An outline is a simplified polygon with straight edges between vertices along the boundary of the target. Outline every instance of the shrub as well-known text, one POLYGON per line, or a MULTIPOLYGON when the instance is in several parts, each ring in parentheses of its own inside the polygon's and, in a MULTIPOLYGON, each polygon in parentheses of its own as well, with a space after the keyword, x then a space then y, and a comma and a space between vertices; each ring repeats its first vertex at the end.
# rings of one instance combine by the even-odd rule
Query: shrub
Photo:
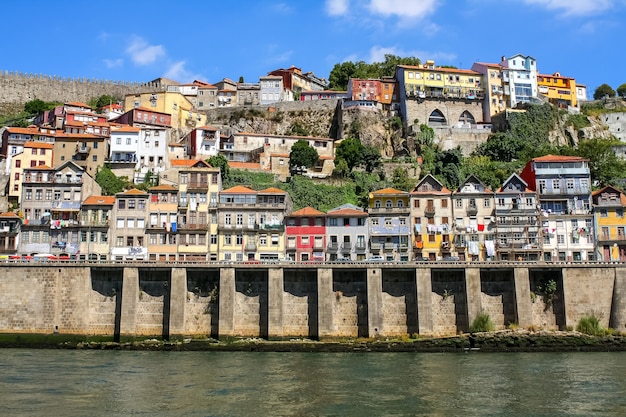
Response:
POLYGON ((475 318, 470 327, 470 333, 483 332, 490 332, 495 330, 495 326, 488 313, 481 313, 475 318))
POLYGON ((604 335, 607 331, 600 326, 599 320, 596 316, 592 314, 592 315, 582 317, 579 321, 576 327, 576 330, 581 333, 595 336, 604 335))

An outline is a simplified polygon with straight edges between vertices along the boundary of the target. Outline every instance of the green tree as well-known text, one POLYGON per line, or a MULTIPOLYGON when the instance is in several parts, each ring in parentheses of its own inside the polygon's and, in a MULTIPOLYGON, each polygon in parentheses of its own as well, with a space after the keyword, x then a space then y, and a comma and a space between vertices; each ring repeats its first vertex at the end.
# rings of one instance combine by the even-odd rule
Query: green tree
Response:
POLYGON ((487 141, 480 144, 474 149, 474 155, 487 157, 494 161, 510 162, 515 159, 519 158, 520 152, 526 147, 526 142, 521 138, 512 136, 506 133, 500 132, 496 132, 488 137, 487 141))
POLYGON ((347 164, 349 170, 352 171, 356 167, 361 164, 362 158, 363 146, 360 140, 355 138, 346 138, 338 145, 335 151, 336 159, 340 160, 343 159, 347 164))
POLYGON ((589 163, 590 173, 595 185, 600 186, 615 185, 623 182, 626 169, 626 162, 617 157, 612 147, 621 142, 610 139, 605 139, 593 138, 591 139, 583 140, 579 142, 577 147, 573 150, 576 155, 589 159, 589 163))
POLYGON ((88 102, 88 103, 92 108, 97 109, 107 106, 111 104, 120 102, 122 98, 115 97, 111 95, 106 94, 99 97, 97 97, 91 98, 88 102))
POLYGON ((45 111, 53 109, 56 106, 62 104, 57 102, 45 102, 39 99, 35 99, 25 103, 24 107, 24 111, 30 116, 34 116, 44 112, 45 111))
POLYGON ((394 188, 404 191, 409 191, 415 186, 409 177, 406 169, 402 167, 396 167, 392 173, 392 183, 394 188))
POLYGON ((605 96, 611 97, 615 97, 616 93, 614 89, 607 84, 605 83, 596 88, 592 97, 596 100, 602 99, 605 96))
POLYGON ((382 167, 382 158, 380 152, 377 148, 372 146, 367 145, 362 147, 361 158, 361 162, 365 168, 366 172, 371 173, 377 168, 382 167))
POLYGON ((212 156, 205 161, 212 166, 220 169, 220 173, 222 180, 222 182, 226 181, 229 177, 230 169, 227 158, 221 154, 217 154, 219 155, 212 156))
POLYGON ((299 171, 304 167, 309 168, 315 165, 319 158, 317 151, 311 146, 310 146, 306 140, 300 139, 291 148, 289 165, 291 171, 299 171))
POLYGON ((347 164, 345 160, 341 159, 338 159, 334 169, 333 171, 333 175, 337 177, 346 178, 350 173, 350 171, 347 164))
POLYGON ((100 185, 102 194, 105 195, 113 195, 120 192, 124 191, 128 184, 128 180, 127 177, 117 177, 112 171, 109 166, 105 165, 97 170, 95 178, 95 181, 100 185))
POLYGON ((617 88, 617 95, 620 97, 626 97, 626 83, 622 84, 617 88))

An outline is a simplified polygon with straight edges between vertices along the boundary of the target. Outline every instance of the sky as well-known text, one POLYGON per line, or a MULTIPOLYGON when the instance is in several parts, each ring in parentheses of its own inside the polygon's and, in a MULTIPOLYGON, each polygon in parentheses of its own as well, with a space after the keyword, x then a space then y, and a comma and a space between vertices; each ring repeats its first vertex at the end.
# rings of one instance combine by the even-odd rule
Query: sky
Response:
POLYGON ((557 72, 587 86, 589 96, 603 82, 616 89, 626 81, 623 39, 626 28, 626 0, 311 0, 307 1, 231 0, 227 2, 186 0, 182 1, 140 0, 101 2, 68 0, 57 3, 39 0, 23 1, 9 0, 3 3, 3 43, 0 56, 0 71, 53 75, 63 77, 144 82, 163 76, 185 84, 198 80, 214 83, 226 78, 255 82, 270 71, 293 66, 326 79, 335 65, 346 61, 383 62, 385 54, 435 61, 435 65, 450 65, 469 70, 474 62, 500 63, 502 56, 510 57, 518 53, 535 57, 539 73, 550 74, 557 72))

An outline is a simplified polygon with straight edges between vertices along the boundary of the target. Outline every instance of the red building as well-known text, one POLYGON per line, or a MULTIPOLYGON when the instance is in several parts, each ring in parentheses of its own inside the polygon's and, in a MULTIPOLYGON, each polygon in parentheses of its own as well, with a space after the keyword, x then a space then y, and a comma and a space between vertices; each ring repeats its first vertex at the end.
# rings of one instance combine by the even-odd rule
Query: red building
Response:
POLYGON ((325 257, 326 237, 326 214, 311 207, 306 207, 285 216, 287 246, 286 247, 287 254, 292 260, 299 261, 324 261, 325 257))

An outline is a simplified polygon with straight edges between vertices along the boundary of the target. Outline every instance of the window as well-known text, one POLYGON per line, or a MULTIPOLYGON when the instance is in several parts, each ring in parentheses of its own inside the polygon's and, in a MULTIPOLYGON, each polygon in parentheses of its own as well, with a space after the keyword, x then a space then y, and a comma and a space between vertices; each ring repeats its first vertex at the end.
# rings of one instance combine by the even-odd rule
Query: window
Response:
POLYGON ((489 208, 490 206, 490 199, 486 198, 485 200, 484 198, 484 206, 485 208, 489 208))
POLYGON ((463 200, 461 199, 456 199, 455 202, 455 207, 458 208, 462 208, 463 206, 463 200))
POLYGON ((379 224, 379 219, 377 218, 373 218, 372 217, 371 222, 373 226, 378 226, 379 224))
POLYGON ((224 237, 224 244, 227 245, 231 245, 232 243, 232 235, 230 234, 225 234, 224 237))
POLYGON ((126 201, 127 200, 121 199, 119 200, 118 201, 118 209, 125 209, 126 207, 126 201))
POLYGON ((308 245, 310 244, 310 240, 309 236, 301 236, 301 244, 304 245, 308 245))
POLYGON ((386 200, 385 207, 388 208, 392 208, 393 206, 393 204, 391 200, 386 200))
POLYGON ((607 209, 600 209, 600 217, 608 217, 608 214, 607 209))
POLYGON ((212 245, 216 245, 218 240, 218 235, 216 234, 211 234, 210 237, 210 244, 212 245))

